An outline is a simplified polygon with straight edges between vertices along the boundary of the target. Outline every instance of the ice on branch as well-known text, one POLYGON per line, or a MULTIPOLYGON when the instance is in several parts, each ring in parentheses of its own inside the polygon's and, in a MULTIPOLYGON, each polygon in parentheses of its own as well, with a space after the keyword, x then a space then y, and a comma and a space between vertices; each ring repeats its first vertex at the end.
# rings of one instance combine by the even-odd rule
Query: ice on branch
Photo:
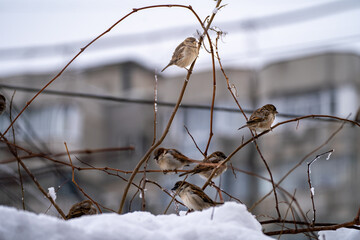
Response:
POLYGON ((220 7, 215 7, 217 8, 213 8, 215 9, 211 12, 214 14, 216 14, 218 12, 219 8, 220 7))
POLYGON ((158 110, 157 106, 158 96, 157 86, 158 82, 158 78, 156 74, 155 75, 155 81, 154 96, 154 111, 156 114, 158 110))
POLYGON ((49 187, 48 190, 48 195, 47 193, 48 197, 50 197, 55 201, 57 197, 56 194, 54 187, 49 187))
MULTIPOLYGON (((143 197, 142 191, 140 191, 139 194, 139 198, 142 199, 143 197)), ((148 189, 144 189, 144 194, 147 190, 148 189)))
POLYGON ((193 35, 193 37, 197 38, 195 39, 200 39, 202 36, 202 34, 200 30, 196 30, 196 31, 193 35))
POLYGON ((326 160, 329 160, 333 152, 332 150, 331 152, 329 152, 327 157, 326 160))
POLYGON ((315 187, 311 187, 311 189, 310 189, 313 196, 314 196, 315 189, 313 188, 315 187))

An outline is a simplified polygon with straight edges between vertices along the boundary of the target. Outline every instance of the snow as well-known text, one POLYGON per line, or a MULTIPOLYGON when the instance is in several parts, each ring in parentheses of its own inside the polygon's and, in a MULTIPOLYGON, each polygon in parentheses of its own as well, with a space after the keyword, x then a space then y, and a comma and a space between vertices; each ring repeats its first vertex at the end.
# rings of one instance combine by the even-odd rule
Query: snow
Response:
MULTIPOLYGON (((102 239, 147 240, 155 239, 170 240, 193 239, 191 240, 204 239, 210 240, 221 239, 261 240, 274 239, 266 236, 262 233, 260 223, 246 209, 245 205, 240 204, 233 202, 227 202, 219 207, 207 209, 201 212, 195 212, 185 215, 185 212, 180 212, 181 217, 174 214, 168 215, 154 215, 148 212, 134 212, 121 215, 113 213, 108 213, 81 217, 66 221, 52 216, 41 214, 37 214, 5 206, 0 206, 0 240, 14 240, 31 239, 44 240, 53 239, 60 240, 64 239, 69 240, 98 240, 102 239)), ((339 229, 335 231, 323 231, 319 232, 319 239, 333 240, 337 239, 348 240, 353 240, 360 239, 360 231, 352 229, 339 229)))
POLYGON ((212 12, 214 14, 216 14, 218 12, 219 8, 214 8, 212 12))
POLYGON ((48 190, 48 196, 49 196, 55 201, 57 197, 56 194, 54 187, 49 187, 48 190))
POLYGON ((329 160, 333 152, 334 151, 330 152, 329 152, 327 157, 326 160, 329 160))
POLYGON ((360 238, 360 231, 355 229, 340 228, 335 231, 323 231, 319 232, 319 239, 322 240, 345 240, 359 240, 360 238))
POLYGON ((314 196, 315 189, 313 188, 315 187, 311 187, 311 189, 310 189, 313 196, 314 196))
POLYGON ((148 212, 134 212, 121 215, 110 213, 82 217, 66 221, 50 216, 42 214, 37 214, 4 206, 0 206, 0 239, 4 240, 13 239, 35 239, 39 240, 56 239, 76 240, 107 239, 145 240, 156 239, 170 240, 193 239, 205 239, 209 240, 216 239, 226 239, 261 240, 272 239, 262 233, 260 223, 256 221, 255 217, 247 211, 245 205, 239 204, 232 202, 228 202, 221 206, 205 210, 201 212, 194 212, 184 216, 178 216, 174 214, 168 215, 161 215, 155 216, 148 212), (213 219, 210 218, 214 209, 213 219))

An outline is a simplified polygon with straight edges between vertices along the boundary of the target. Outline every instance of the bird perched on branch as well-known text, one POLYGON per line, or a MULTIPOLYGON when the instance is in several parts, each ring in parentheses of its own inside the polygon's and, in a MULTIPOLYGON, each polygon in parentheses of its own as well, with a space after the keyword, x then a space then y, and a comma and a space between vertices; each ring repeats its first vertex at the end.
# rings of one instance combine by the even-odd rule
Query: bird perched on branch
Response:
POLYGON ((84 201, 74 204, 69 211, 69 212, 66 216, 66 220, 83 216, 84 215, 92 215, 97 214, 97 210, 93 204, 93 202, 89 200, 84 200, 84 201))
POLYGON ((261 132, 272 129, 271 128, 271 126, 274 120, 277 113, 278 113, 276 107, 271 104, 267 104, 262 107, 255 110, 252 114, 247 122, 247 124, 243 126, 238 129, 239 130, 245 127, 249 127, 252 130, 257 132, 261 132))
POLYGON ((160 72, 162 72, 168 67, 172 65, 177 65, 178 67, 185 68, 189 65, 193 63, 193 62, 199 54, 198 43, 197 39, 193 37, 187 37, 182 43, 177 46, 174 52, 171 60, 167 66, 160 72))
POLYGON ((165 174, 169 171, 175 170, 175 172, 178 170, 182 169, 184 166, 188 166, 192 163, 191 159, 187 157, 178 151, 179 150, 173 149, 159 148, 154 151, 154 158, 159 166, 161 170, 163 170, 165 174))
POLYGON ((189 183, 185 181, 178 181, 174 186, 172 189, 173 191, 177 191, 179 196, 183 202, 186 207, 190 209, 188 210, 193 210, 200 211, 207 208, 215 206, 223 203, 217 203, 212 200, 209 196, 205 194, 203 190, 197 186, 189 183))
MULTIPOLYGON (((199 174, 199 176, 207 180, 209 178, 213 171, 213 170, 218 166, 214 164, 220 164, 227 158, 225 154, 224 153, 220 151, 216 151, 208 156, 208 157, 204 159, 202 163, 200 163, 192 170, 179 175, 180 177, 189 174, 195 175, 193 174, 199 174), (210 163, 207 166, 206 163, 210 163)), ((219 176, 224 172, 227 170, 227 166, 225 164, 221 166, 220 166, 213 177, 213 179, 219 176)))
POLYGON ((5 97, 1 94, 0 95, 0 115, 5 111, 6 107, 6 101, 5 97))

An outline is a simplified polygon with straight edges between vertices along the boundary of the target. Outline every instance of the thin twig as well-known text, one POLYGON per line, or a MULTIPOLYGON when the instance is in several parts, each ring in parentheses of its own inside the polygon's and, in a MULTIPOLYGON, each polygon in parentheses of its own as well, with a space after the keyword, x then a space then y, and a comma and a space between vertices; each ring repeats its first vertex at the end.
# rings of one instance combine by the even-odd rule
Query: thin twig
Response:
MULTIPOLYGON (((95 38, 91 41, 85 46, 81 48, 79 52, 64 66, 57 75, 53 78, 37 93, 28 101, 24 107, 15 118, 8 127, 3 134, 4 136, 8 132, 11 127, 22 114, 35 99, 51 84, 67 69, 69 65, 71 65, 74 60, 80 55, 91 45, 96 41, 112 30, 113 28, 125 19, 129 17, 131 15, 139 11, 148 9, 157 8, 162 8, 166 7, 167 8, 172 7, 185 8, 191 10, 195 15, 196 13, 195 12, 192 8, 191 6, 180 5, 174 4, 168 4, 166 5, 156 5, 148 6, 140 8, 135 8, 130 12, 124 16, 115 23, 109 28, 95 38)), ((202 22, 198 16, 196 15, 196 16, 203 27, 202 22)), ((207 33, 207 28, 206 31, 207 33)))
MULTIPOLYGON (((132 150, 136 149, 132 146, 127 146, 129 147, 116 147, 110 148, 90 149, 76 150, 70 151, 70 154, 91 154, 107 152, 120 151, 132 150)), ((37 157, 57 157, 65 155, 67 155, 67 153, 65 152, 53 154, 54 153, 43 154, 45 153, 33 153, 30 151, 15 145, 14 146, 28 153, 24 156, 18 156, 23 160, 25 160, 37 157)), ((16 158, 11 158, 13 159, 9 159, 1 161, 0 164, 4 164, 13 162, 17 161, 16 158)))
POLYGON ((322 156, 328 154, 327 160, 328 160, 330 156, 334 151, 334 149, 333 149, 326 152, 322 153, 318 155, 311 161, 307 163, 307 174, 309 187, 310 193, 311 203, 312 201, 313 215, 312 223, 313 225, 316 221, 316 210, 314 200, 314 189, 312 185, 311 178, 311 170, 310 168, 313 163, 322 156))
POLYGON ((92 199, 89 195, 85 193, 83 189, 79 186, 75 180, 74 169, 75 169, 72 163, 71 157, 67 146, 66 142, 64 142, 65 147, 68 154, 68 156, 72 170, 72 181, 75 185, 83 194, 83 195, 93 202, 97 207, 100 213, 102 213, 102 211, 100 207, 97 202, 92 199))
MULTIPOLYGON (((278 216, 280 220, 281 216, 278 204, 278 198, 276 190, 276 187, 274 182, 272 173, 269 166, 268 165, 255 139, 255 136, 253 132, 249 129, 249 130, 251 134, 254 139, 253 143, 254 142, 256 149, 260 156, 269 174, 274 194, 275 202, 275 206, 278 216)), ((246 120, 247 121, 249 120, 248 119, 237 99, 233 92, 229 82, 229 79, 224 70, 221 61, 218 50, 218 41, 220 37, 222 34, 222 32, 218 31, 215 45, 216 53, 217 58, 220 66, 220 68, 226 80, 228 89, 241 112, 246 120)), ((207 186, 205 185, 204 185, 203 189, 207 186)))
POLYGON ((205 156, 207 156, 207 153, 210 146, 211 140, 214 134, 213 131, 214 110, 216 91, 216 80, 215 61, 214 54, 213 45, 210 38, 209 37, 210 55, 211 53, 212 65, 213 84, 212 97, 210 115, 210 125, 209 136, 208 140, 204 153, 205 156))
MULTIPOLYGON (((17 163, 17 167, 19 178, 21 193, 22 199, 21 197, 22 202, 22 206, 23 210, 27 210, 25 208, 25 198, 23 182, 22 176, 20 168, 20 164, 18 160, 17 163)), ((10 123, 12 120, 12 112, 13 106, 12 108, 13 103, 14 95, 15 97, 16 90, 15 90, 11 98, 9 109, 9 113, 10 123)), ((16 145, 16 141, 15 130, 14 125, 12 126, 13 144, 16 145)), ((16 158, 20 157, 18 155, 18 153, 17 148, 14 148, 13 150, 16 155, 16 158)))
POLYGON ((265 232, 264 234, 269 236, 283 234, 297 234, 307 232, 323 231, 328 230, 334 230, 345 227, 348 228, 356 227, 357 223, 354 221, 350 221, 352 222, 347 222, 340 224, 328 226, 312 227, 311 227, 304 229, 290 229, 286 230, 278 231, 265 232))
MULTIPOLYGON (((294 223, 295 221, 295 220, 292 208, 292 204, 294 201, 296 192, 296 188, 294 191, 294 195, 293 193, 291 201, 288 205, 288 207, 285 213, 284 218, 285 219, 286 219, 289 211, 290 209, 293 217, 294 223)), ((281 228, 281 232, 283 230, 285 226, 285 222, 282 222, 281 228)), ((297 225, 295 223, 294 225, 295 229, 297 229, 297 225)), ((278 239, 280 239, 281 235, 282 234, 279 234, 278 239)))
POLYGON ((179 192, 180 192, 181 188, 181 187, 188 177, 189 176, 185 176, 185 177, 182 182, 180 186, 172 196, 171 200, 167 206, 166 210, 165 208, 164 214, 166 214, 173 201, 175 200, 177 199, 175 199, 179 192))
POLYGON ((194 144, 197 149, 204 157, 204 158, 206 157, 205 153, 201 151, 201 150, 197 144, 191 133, 189 131, 187 127, 186 126, 185 124, 184 127, 188 134, 192 140, 194 144))
MULTIPOLYGON (((147 179, 146 181, 149 183, 150 183, 156 186, 170 197, 172 198, 173 196, 172 194, 168 192, 168 190, 163 188, 162 186, 157 183, 158 182, 152 181, 147 179)), ((183 205, 181 206, 185 206, 184 204, 179 201, 175 198, 174 201, 178 204, 183 205)))
MULTIPOLYGON (((164 130, 162 135, 157 142, 150 147, 143 157, 138 163, 135 168, 128 181, 128 183, 125 188, 123 194, 118 212, 120 215, 122 212, 122 210, 125 203, 126 197, 132 182, 136 175, 142 165, 154 150, 155 148, 161 144, 167 135, 174 118, 181 103, 188 83, 194 67, 196 62, 196 58, 193 63, 191 65, 189 69, 179 96, 177 102, 175 106, 168 122, 164 130)), ((209 40, 210 38, 208 35, 207 31, 210 26, 215 15, 216 14, 212 14, 212 15, 207 26, 208 27, 204 27, 200 18, 197 14, 192 8, 191 6, 182 6, 181 4, 181 7, 189 9, 195 16, 204 30, 209 40)), ((199 38, 199 47, 200 49, 203 39, 203 38, 199 38)), ((220 4, 221 0, 219 0, 217 4, 220 4)), ((178 6, 176 5, 167 5, 170 6, 178 6)))
MULTIPOLYGON (((309 157, 316 152, 329 143, 335 136, 343 127, 346 121, 344 119, 344 121, 339 128, 332 133, 327 139, 327 140, 312 151, 305 156, 291 169, 281 178, 277 184, 278 187, 295 169, 296 169, 309 157)), ((273 190, 270 190, 266 195, 258 201, 257 202, 253 204, 253 206, 249 208, 249 212, 250 211, 253 209, 270 195, 273 190)), ((273 129, 280 125, 285 124, 289 122, 289 120, 277 124, 273 127, 271 128, 273 129)), ((297 118, 296 120, 294 119, 292 119, 293 121, 301 120, 297 118)))
MULTIPOLYGON (((59 213, 63 218, 64 219, 66 219, 66 217, 62 210, 61 209, 50 196, 49 197, 46 191, 45 191, 37 180, 31 172, 26 166, 20 158, 17 159, 22 167, 27 173, 38 188, 48 200, 52 203, 59 213)), ((16 156, 16 154, 15 154, 11 145, 7 144, 10 151, 14 156, 15 158, 16 156)), ((2 133, 0 133, 0 137, 7 143, 9 142, 2 133)))

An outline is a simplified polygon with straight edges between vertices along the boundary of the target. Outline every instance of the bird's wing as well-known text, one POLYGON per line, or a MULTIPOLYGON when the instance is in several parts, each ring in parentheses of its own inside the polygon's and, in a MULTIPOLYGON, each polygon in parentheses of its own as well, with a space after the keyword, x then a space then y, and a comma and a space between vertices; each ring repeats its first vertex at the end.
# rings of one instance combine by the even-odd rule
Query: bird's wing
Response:
POLYGON ((246 123, 248 124, 261 122, 265 120, 268 116, 270 113, 270 112, 260 108, 261 109, 257 109, 250 117, 249 121, 246 123))
POLYGON ((181 43, 175 50, 173 54, 172 58, 170 62, 172 64, 176 64, 180 59, 184 58, 184 56, 185 50, 184 52, 185 47, 186 47, 184 43, 181 43))
POLYGON ((190 159, 186 156, 182 154, 182 153, 175 149, 169 149, 169 153, 170 151, 171 153, 175 158, 180 160, 182 162, 191 162, 187 160, 190 159))
POLYGON ((205 194, 200 188, 194 185, 191 189, 191 192, 196 195, 200 197, 203 201, 212 204, 210 205, 215 205, 215 204, 212 199, 205 194))
POLYGON ((182 49, 186 46, 184 42, 183 42, 179 44, 174 51, 174 54, 178 52, 182 52, 184 51, 179 49, 182 49))
POLYGON ((179 177, 181 177, 185 175, 192 174, 192 175, 205 171, 211 170, 212 168, 212 166, 200 165, 199 163, 195 168, 187 172, 185 172, 179 175, 179 177))

